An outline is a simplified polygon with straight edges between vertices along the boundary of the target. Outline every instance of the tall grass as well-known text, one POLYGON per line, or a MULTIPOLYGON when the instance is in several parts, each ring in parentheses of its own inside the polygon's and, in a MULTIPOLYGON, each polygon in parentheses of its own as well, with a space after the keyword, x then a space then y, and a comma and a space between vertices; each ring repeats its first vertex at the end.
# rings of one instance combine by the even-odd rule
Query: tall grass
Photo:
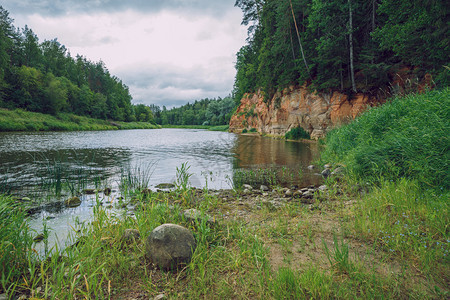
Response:
POLYGON ((409 178, 417 180, 423 186, 438 188, 450 189, 450 121, 450 87, 440 90, 429 91, 423 94, 411 94, 401 98, 394 98, 382 106, 371 109, 359 117, 354 122, 330 132, 327 137, 325 150, 322 154, 322 160, 344 164, 350 173, 363 180, 372 181, 377 181, 381 178, 389 180, 396 180, 400 178, 409 178))
POLYGON ((295 171, 285 166, 280 168, 274 167, 267 168, 249 169, 237 169, 233 170, 232 185, 233 189, 240 189, 244 184, 248 184, 256 188, 260 188, 260 185, 273 186, 281 185, 288 186, 295 184, 295 180, 302 176, 301 170, 295 171))
POLYGON ((28 226, 25 213, 20 207, 15 206, 12 198, 0 194, 0 273, 1 277, 0 288, 0 293, 5 292, 12 293, 16 287, 16 283, 23 274, 27 273, 28 261, 33 255, 31 246, 33 242, 28 226))

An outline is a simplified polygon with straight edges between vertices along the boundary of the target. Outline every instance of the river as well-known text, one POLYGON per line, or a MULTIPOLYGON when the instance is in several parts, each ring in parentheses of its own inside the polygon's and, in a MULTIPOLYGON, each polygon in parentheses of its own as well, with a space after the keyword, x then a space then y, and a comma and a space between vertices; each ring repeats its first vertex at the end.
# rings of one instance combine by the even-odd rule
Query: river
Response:
MULTIPOLYGON (((193 187, 215 189, 228 189, 232 187, 234 170, 241 169, 274 168, 288 168, 295 172, 300 170, 302 175, 297 185, 319 184, 319 177, 313 174, 307 167, 318 156, 318 147, 316 143, 306 143, 292 142, 253 135, 237 135, 232 133, 190 129, 159 129, 154 130, 87 131, 79 132, 46 132, 0 133, 0 192, 8 191, 13 194, 32 198, 41 197, 41 202, 51 201, 55 196, 50 193, 39 194, 35 192, 44 189, 57 192, 59 198, 70 197, 70 189, 110 187, 117 190, 124 177, 131 176, 142 179, 154 190, 159 183, 173 183, 176 179, 177 170, 184 162, 189 166, 190 182, 193 187)), ((38 232, 42 231, 43 219, 51 229, 61 230, 73 227, 74 217, 80 224, 90 219, 95 201, 95 196, 83 195, 81 206, 74 208, 45 209, 35 216, 30 225, 38 232)))

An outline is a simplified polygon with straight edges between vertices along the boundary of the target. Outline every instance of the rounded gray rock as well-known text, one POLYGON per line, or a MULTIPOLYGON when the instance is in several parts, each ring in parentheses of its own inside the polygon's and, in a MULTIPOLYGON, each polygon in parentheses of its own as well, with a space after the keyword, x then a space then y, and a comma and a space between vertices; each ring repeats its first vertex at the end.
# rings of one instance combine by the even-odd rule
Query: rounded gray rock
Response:
POLYGON ((146 255, 155 265, 161 269, 174 269, 182 267, 188 264, 192 258, 192 254, 195 250, 196 244, 193 234, 187 228, 174 224, 163 224, 154 229, 146 240, 146 255))

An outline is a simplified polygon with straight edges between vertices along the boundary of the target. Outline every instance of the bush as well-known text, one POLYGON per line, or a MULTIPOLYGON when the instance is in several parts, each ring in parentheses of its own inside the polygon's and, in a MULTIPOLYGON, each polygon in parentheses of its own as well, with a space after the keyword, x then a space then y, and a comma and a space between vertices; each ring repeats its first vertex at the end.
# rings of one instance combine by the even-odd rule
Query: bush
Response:
POLYGON ((248 131, 253 133, 258 131, 256 129, 256 128, 252 128, 248 131))
POLYGON ((285 134, 285 138, 290 140, 309 139, 310 139, 310 135, 301 127, 300 126, 298 127, 292 128, 290 131, 285 134))
POLYGON ((380 107, 371 109, 359 117, 353 122, 330 132, 326 139, 326 147, 322 155, 322 161, 332 162, 344 164, 358 178, 377 181, 382 177, 388 180, 396 180, 400 178, 417 179, 421 185, 448 189, 450 184, 450 169, 448 163, 450 159, 449 143, 450 129, 450 89, 446 88, 417 95, 409 95, 402 98, 396 98, 380 107))
POLYGON ((246 128, 242 130, 242 133, 247 133, 248 132, 246 128))

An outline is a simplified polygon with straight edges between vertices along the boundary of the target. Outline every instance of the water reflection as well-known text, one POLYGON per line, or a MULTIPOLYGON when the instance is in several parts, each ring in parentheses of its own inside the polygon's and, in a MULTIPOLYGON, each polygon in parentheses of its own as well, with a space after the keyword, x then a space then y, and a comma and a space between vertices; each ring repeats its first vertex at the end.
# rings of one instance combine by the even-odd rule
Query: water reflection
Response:
POLYGON ((233 169, 242 168, 262 168, 272 166, 286 166, 294 170, 302 169, 306 183, 315 183, 315 179, 306 168, 317 156, 317 145, 313 143, 298 143, 252 135, 238 135, 222 132, 213 132, 202 130, 172 129, 163 129, 159 130, 138 130, 83 132, 8 133, 0 133, 0 183, 7 184, 15 190, 25 190, 31 186, 40 185, 57 180, 74 184, 82 178, 86 183, 100 182, 117 186, 121 173, 125 170, 150 169, 145 172, 152 175, 150 183, 153 187, 160 183, 173 182, 176 177, 176 168, 186 161, 190 167, 189 172, 194 174, 191 178, 191 184, 196 187, 223 188, 230 188, 230 178, 233 174, 233 169))

